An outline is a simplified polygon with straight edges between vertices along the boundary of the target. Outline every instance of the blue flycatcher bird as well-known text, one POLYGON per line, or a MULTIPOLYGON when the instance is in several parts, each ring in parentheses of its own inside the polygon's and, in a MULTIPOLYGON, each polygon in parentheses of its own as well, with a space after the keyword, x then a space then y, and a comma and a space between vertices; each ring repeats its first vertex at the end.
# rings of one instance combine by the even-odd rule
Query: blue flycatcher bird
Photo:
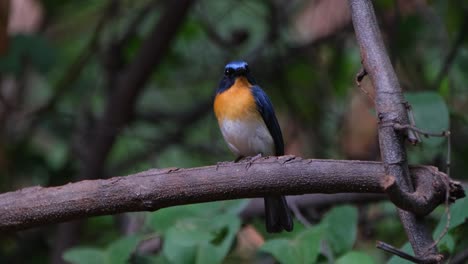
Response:
MULTIPOLYGON (((235 61, 228 63, 225 67, 223 77, 216 92, 214 103, 214 110, 221 132, 231 151, 238 156, 238 160, 244 157, 252 157, 259 154, 263 156, 275 155, 278 156, 284 155, 284 145, 281 130, 276 117, 271 101, 267 95, 255 82, 249 70, 248 64, 243 61, 235 61)), ((293 222, 284 196, 277 195, 273 195, 264 198, 265 204, 265 211, 266 227, 268 232, 281 232, 282 230, 291 231, 293 228, 293 222)))

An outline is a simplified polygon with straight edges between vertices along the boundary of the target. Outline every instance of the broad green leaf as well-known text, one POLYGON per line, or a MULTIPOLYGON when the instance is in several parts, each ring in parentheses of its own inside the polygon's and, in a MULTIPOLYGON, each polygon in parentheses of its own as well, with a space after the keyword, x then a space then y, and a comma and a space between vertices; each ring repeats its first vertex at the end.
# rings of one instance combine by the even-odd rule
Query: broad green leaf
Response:
MULTIPOLYGON (((449 112, 446 103, 440 95, 434 92, 416 92, 414 93, 405 93, 405 98, 411 104, 415 119, 416 125, 419 128, 426 131, 435 132, 441 132, 449 128, 449 112)), ((426 138, 423 137, 423 143, 432 146, 437 146, 444 142, 445 138, 434 138, 436 137, 426 138)))
POLYGON ((274 239, 266 242, 262 245, 261 250, 269 253, 277 260, 281 263, 296 263, 297 258, 291 248, 293 247, 291 240, 285 239, 274 239))
POLYGON ((106 264, 119 263, 127 263, 131 255, 138 244, 141 238, 137 236, 129 236, 117 240, 110 244, 105 250, 94 248, 84 248, 79 247, 73 248, 65 252, 64 256, 63 256, 65 260, 74 264, 89 263, 93 264, 94 263, 106 264))
POLYGON ((174 207, 164 208, 152 213, 147 221, 148 225, 152 227, 156 231, 164 233, 179 220, 189 217, 194 216, 194 212, 188 210, 187 206, 176 206, 174 207))
POLYGON ((101 250, 93 248, 77 247, 66 251, 63 256, 64 260, 73 264, 100 264, 105 263, 106 257, 105 258, 105 254, 106 253, 101 250))
POLYGON ((239 230, 241 226, 241 222, 239 218, 235 215, 226 214, 222 217, 216 219, 218 221, 226 223, 219 228, 215 234, 214 238, 209 245, 214 247, 214 251, 209 251, 207 250, 203 253, 209 253, 204 255, 204 258, 201 257, 197 258, 202 261, 196 263, 207 263, 207 256, 213 260, 211 263, 218 263, 222 261, 228 253, 235 239, 236 235, 239 230))
POLYGON ((131 255, 140 241, 140 237, 136 236, 128 236, 130 237, 125 237, 116 241, 109 245, 106 251, 107 257, 107 263, 111 264, 112 263, 127 263, 131 255))
POLYGON ((226 223, 223 227, 219 228, 213 233, 213 237, 209 243, 203 243, 198 246, 195 263, 204 264, 212 264, 221 263, 222 261, 228 253, 230 248, 241 225, 241 221, 237 217, 233 217, 228 215, 224 215, 224 216, 216 220, 226 223))
POLYGON ((191 218, 199 216, 204 218, 209 217, 215 217, 221 214, 238 214, 248 203, 249 199, 241 199, 243 200, 222 201, 180 206, 165 208, 152 213, 148 220, 148 225, 157 231, 164 233, 172 226, 176 224, 178 221, 182 221, 187 218, 191 218))
POLYGON ((455 242, 456 244, 454 237, 449 233, 447 233, 438 244, 438 247, 440 251, 445 252, 453 253, 455 248, 455 242))
MULTIPOLYGON (((194 263, 193 259, 195 258, 195 244, 191 243, 187 244, 183 240, 179 240, 185 238, 183 233, 176 229, 169 229, 165 236, 165 240, 163 246, 162 253, 167 260, 171 263, 194 263)), ((195 235, 187 232, 186 236, 193 236, 195 235)))
POLYGON ((336 264, 371 264, 376 263, 373 259, 373 258, 366 254, 361 252, 351 251, 350 251, 338 259, 337 258, 336 264))
MULTIPOLYGON (((455 202, 450 208, 451 218, 449 230, 453 229, 458 226, 466 222, 468 218, 468 197, 464 197, 463 199, 460 199, 455 202)), ((446 225, 447 216, 444 213, 443 216, 436 229, 434 233, 437 237, 442 231, 446 225)))
POLYGON ((340 255, 350 250, 353 246, 356 239, 357 231, 357 208, 350 206, 340 206, 332 209, 326 214, 321 223, 325 225, 326 229, 325 235, 325 239, 329 242, 330 246, 335 254, 340 255))
POLYGON ((226 214, 216 217, 215 221, 211 218, 188 218, 182 221, 178 221, 177 224, 169 228, 165 236, 165 242, 163 248, 163 255, 172 263, 221 263, 228 252, 240 227, 241 223, 237 216, 232 214, 226 214))
POLYGON ((316 260, 319 253, 320 244, 324 231, 321 226, 316 226, 316 227, 308 229, 298 235, 293 239, 275 239, 267 241, 261 248, 261 250, 269 253, 277 260, 281 263, 315 263, 316 260))

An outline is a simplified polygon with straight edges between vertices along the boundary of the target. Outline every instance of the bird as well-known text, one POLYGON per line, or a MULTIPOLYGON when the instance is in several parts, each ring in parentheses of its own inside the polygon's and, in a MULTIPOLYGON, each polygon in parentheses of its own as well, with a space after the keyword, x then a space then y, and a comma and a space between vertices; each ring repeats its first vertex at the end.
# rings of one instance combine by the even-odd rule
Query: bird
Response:
MULTIPOLYGON (((284 155, 284 146, 282 134, 272 103, 266 93, 256 83, 251 73, 247 62, 243 61, 232 61, 225 65, 223 76, 216 91, 213 107, 216 118, 223 137, 231 151, 238 156, 237 161, 247 157, 264 156, 279 156, 284 155)), ((293 221, 285 197, 280 195, 273 195, 264 197, 266 230, 270 233, 277 233, 285 230, 289 232, 293 230, 293 221)))

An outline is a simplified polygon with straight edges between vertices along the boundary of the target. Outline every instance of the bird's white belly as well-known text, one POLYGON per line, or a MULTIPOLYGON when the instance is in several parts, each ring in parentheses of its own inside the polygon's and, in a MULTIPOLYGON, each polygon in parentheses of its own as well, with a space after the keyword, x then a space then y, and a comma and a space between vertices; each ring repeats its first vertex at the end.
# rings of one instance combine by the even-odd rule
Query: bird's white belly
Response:
POLYGON ((237 156, 254 156, 261 153, 263 156, 274 155, 275 151, 274 141, 265 124, 263 121, 253 120, 249 121, 231 120, 224 120, 219 123, 223 136, 229 147, 237 156))

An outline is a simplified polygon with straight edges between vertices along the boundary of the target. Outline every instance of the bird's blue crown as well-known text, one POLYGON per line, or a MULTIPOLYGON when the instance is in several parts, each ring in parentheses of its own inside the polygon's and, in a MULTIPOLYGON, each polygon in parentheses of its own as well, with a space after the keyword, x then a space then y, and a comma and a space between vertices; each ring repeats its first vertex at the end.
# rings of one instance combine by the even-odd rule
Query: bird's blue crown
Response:
POLYGON ((248 69, 248 63, 244 61, 232 61, 227 64, 226 63, 225 70, 231 68, 229 69, 237 70, 244 69, 248 69))
POLYGON ((223 92, 229 88, 234 84, 236 78, 240 76, 243 76, 247 78, 247 79, 252 85, 256 83, 250 72, 248 65, 248 63, 244 61, 233 61, 226 64, 224 71, 224 75, 220 83, 216 92, 218 94, 223 92))

